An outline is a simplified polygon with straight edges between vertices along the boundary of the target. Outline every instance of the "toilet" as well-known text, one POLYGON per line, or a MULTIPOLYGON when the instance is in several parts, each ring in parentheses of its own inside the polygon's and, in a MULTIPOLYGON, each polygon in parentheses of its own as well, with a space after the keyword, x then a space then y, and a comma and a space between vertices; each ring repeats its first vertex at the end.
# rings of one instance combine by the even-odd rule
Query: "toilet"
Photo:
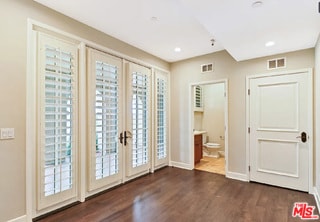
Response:
POLYGON ((207 142, 206 136, 203 136, 203 149, 205 156, 213 157, 218 158, 220 157, 219 150, 221 147, 221 145, 219 143, 207 142))
POLYGON ((218 152, 221 147, 222 146, 218 143, 214 143, 208 142, 203 145, 203 149, 207 152, 208 156, 212 157, 219 158, 220 156, 219 152, 218 152))

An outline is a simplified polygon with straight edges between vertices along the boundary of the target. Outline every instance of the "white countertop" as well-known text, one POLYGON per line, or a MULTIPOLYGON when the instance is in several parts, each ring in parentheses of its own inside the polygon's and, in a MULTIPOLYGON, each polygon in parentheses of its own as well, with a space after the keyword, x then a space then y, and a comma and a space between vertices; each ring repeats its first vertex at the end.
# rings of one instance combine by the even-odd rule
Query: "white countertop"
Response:
POLYGON ((197 130, 193 131, 194 133, 194 135, 198 135, 208 133, 206 131, 202 131, 197 130))

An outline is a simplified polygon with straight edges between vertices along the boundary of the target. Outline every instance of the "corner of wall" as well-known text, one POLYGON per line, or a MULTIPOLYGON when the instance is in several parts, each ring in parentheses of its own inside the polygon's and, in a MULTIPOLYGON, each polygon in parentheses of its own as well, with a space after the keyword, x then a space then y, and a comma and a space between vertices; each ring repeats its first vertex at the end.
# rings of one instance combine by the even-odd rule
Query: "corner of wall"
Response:
POLYGON ((318 206, 318 210, 319 208, 319 204, 320 196, 319 198, 320 188, 320 124, 320 103, 318 98, 320 98, 320 89, 316 86, 320 86, 320 35, 319 35, 315 48, 315 58, 314 79, 314 97, 315 111, 315 115, 314 132, 315 130, 314 137, 314 184, 315 196, 318 206))
POLYGON ((7 221, 8 222, 27 222, 27 217, 28 216, 25 215, 21 216, 17 218, 7 221))

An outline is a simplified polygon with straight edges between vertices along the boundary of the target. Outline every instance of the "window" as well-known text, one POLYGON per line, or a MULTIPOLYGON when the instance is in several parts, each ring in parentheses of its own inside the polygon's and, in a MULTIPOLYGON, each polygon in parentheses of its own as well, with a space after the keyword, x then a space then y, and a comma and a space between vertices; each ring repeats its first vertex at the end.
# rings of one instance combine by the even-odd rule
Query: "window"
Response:
POLYGON ((169 107, 168 94, 168 90, 169 92, 167 73, 161 72, 156 69, 155 76, 155 96, 156 100, 155 109, 155 161, 155 167, 168 164, 168 134, 169 136, 168 128, 169 130, 168 121, 169 118, 168 113, 169 107))
POLYGON ((119 158, 118 154, 119 150, 117 138, 119 134, 118 124, 119 120, 118 109, 119 111, 119 96, 118 92, 119 88, 118 77, 118 67, 100 61, 96 61, 96 98, 95 102, 96 104, 95 109, 96 125, 95 129, 96 133, 96 179, 99 179, 118 173, 119 158))
POLYGON ((118 141, 118 137, 121 131, 122 118, 121 95, 122 60, 102 52, 92 49, 88 49, 88 71, 87 75, 88 89, 88 121, 89 131, 88 136, 90 142, 88 148, 89 158, 89 186, 87 190, 91 193, 94 193, 113 184, 120 183, 122 176, 121 166, 122 162, 122 158, 121 145, 118 141))
POLYGON ((149 122, 149 98, 149 79, 147 75, 139 72, 132 72, 132 91, 133 89, 132 97, 133 95, 132 102, 132 128, 133 130, 132 135, 133 139, 132 156, 132 168, 148 163, 149 159, 148 153, 149 153, 148 149, 149 145, 149 126, 148 128, 149 122))
POLYGON ((38 89, 39 95, 38 108, 40 111, 38 138, 39 138, 38 152, 39 160, 39 192, 38 205, 40 209, 47 206, 53 205, 57 199, 63 200, 71 198, 75 196, 76 184, 75 185, 76 173, 75 167, 77 144, 76 140, 77 96, 77 47, 70 43, 41 34, 39 34, 39 42, 38 46, 39 52, 38 89))
POLYGON ((159 79, 158 77, 157 82, 157 112, 156 110, 157 116, 157 157, 158 159, 162 159, 166 157, 167 155, 167 149, 166 151, 167 141, 166 143, 167 132, 166 127, 167 129, 166 123, 167 125, 166 117, 167 113, 166 112, 167 103, 166 92, 166 83, 164 79, 159 79))

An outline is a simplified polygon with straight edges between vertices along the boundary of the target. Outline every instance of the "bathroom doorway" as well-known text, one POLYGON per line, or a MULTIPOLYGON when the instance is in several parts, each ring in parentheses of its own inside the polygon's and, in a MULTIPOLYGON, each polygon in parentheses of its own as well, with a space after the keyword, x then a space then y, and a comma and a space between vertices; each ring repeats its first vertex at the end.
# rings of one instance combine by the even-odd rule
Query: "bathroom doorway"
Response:
POLYGON ((192 133, 190 135, 190 141, 193 146, 191 149, 191 158, 193 160, 194 169, 225 175, 228 171, 228 98, 227 79, 222 80, 197 83, 191 84, 190 90, 191 124, 192 133))

